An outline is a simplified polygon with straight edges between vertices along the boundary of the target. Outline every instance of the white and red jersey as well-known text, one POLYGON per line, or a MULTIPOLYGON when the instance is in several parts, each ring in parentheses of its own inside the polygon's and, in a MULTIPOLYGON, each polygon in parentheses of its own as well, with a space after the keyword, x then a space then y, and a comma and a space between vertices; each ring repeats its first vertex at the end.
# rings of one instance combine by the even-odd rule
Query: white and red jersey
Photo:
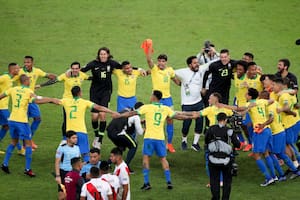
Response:
POLYGON ((127 185, 128 183, 128 191, 126 200, 130 200, 130 181, 129 176, 130 174, 129 169, 127 165, 124 161, 118 165, 116 165, 115 169, 113 174, 117 176, 119 178, 120 186, 121 184, 118 194, 118 199, 121 199, 123 192, 123 185, 127 185))
POLYGON ((110 184, 106 181, 105 181, 100 178, 92 178, 91 180, 83 185, 81 191, 81 197, 86 197, 87 199, 88 200, 108 200, 108 195, 113 195, 113 193, 110 184))
POLYGON ((113 191, 113 199, 115 200, 117 199, 117 195, 120 187, 121 186, 120 183, 118 176, 110 174, 111 173, 106 173, 108 174, 103 174, 100 178, 105 181, 107 181, 110 185, 113 191))

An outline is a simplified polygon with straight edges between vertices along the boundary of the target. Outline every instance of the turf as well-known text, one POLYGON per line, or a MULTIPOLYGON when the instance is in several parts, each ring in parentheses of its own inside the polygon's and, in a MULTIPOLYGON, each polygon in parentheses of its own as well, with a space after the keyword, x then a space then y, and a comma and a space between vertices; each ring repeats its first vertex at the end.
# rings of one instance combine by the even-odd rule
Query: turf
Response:
MULTIPOLYGON (((1 29, 0 34, 1 41, 0 52, 0 72, 6 71, 6 67, 9 62, 17 62, 21 64, 25 55, 34 55, 36 65, 48 72, 59 74, 64 72, 68 67, 70 63, 76 60, 84 64, 93 59, 101 46, 108 46, 117 61, 130 60, 133 65, 146 68, 146 64, 143 52, 140 48, 141 42, 147 38, 152 38, 154 43, 155 56, 160 53, 166 53, 169 57, 169 64, 175 68, 185 67, 185 60, 188 56, 196 54, 202 47, 205 40, 209 39, 216 45, 217 49, 226 48, 230 49, 232 58, 239 60, 244 52, 249 51, 255 53, 255 61, 268 73, 276 72, 277 59, 288 57, 292 63, 290 70, 299 76, 300 61, 299 57, 300 47, 293 44, 299 37, 300 28, 297 26, 300 19, 300 10, 297 0, 284 1, 276 0, 212 0, 208 1, 178 0, 169 1, 107 0, 98 1, 92 0, 81 1, 75 0, 57 1, 11 0, 13 1, 1 1, 0 14, 1 29)), ((24 158, 19 156, 15 152, 10 162, 11 175, 0 174, 0 199, 56 199, 56 185, 54 179, 50 174, 54 169, 54 161, 55 151, 60 139, 60 129, 62 118, 61 107, 52 105, 41 105, 42 123, 34 139, 40 148, 33 154, 33 169, 37 175, 36 179, 23 176, 24 158)), ((175 132, 174 143, 177 150, 176 154, 168 155, 174 187, 173 191, 167 191, 159 160, 155 157, 151 161, 151 170, 150 177, 153 190, 142 193, 139 189, 142 184, 141 149, 142 141, 140 137, 139 141, 140 147, 132 165, 136 173, 131 176, 131 187, 132 199, 210 199, 210 192, 205 186, 208 181, 204 168, 203 152, 197 153, 190 150, 184 152, 180 150, 181 122, 175 122, 175 132)), ((265 188, 260 188, 259 183, 263 181, 263 177, 259 172, 253 160, 247 157, 247 153, 241 153, 237 160, 240 168, 238 177, 234 178, 231 199, 297 199, 298 195, 299 180, 289 181, 265 188)), ((137 91, 137 96, 140 101, 148 102, 151 89, 150 76, 139 80, 137 91)), ((36 93, 53 97, 62 97, 63 84, 48 87, 40 89, 36 93)), ((172 84, 172 94, 176 109, 180 110, 180 91, 178 87, 172 84)), ((102 154, 103 160, 108 158, 112 144, 105 138, 102 154)), ((116 88, 115 86, 110 107, 116 109, 116 88)), ((88 98, 89 81, 83 84, 84 97, 88 98)), ((90 122, 90 116, 86 115, 87 124, 91 140, 93 137, 90 122)), ((1 144, 0 148, 4 149, 9 142, 8 135, 1 144)), ((192 134, 189 135, 189 144, 191 144, 192 134)), ((4 159, 2 154, 0 160, 4 159)))

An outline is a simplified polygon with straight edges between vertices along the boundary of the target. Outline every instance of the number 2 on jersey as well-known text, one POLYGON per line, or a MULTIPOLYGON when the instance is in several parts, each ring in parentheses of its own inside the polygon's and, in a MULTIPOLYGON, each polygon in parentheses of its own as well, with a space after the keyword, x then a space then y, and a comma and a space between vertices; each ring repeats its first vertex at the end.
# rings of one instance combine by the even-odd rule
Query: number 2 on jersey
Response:
POLYGON ((71 106, 70 117, 70 119, 76 119, 75 113, 77 112, 77 106, 71 106))

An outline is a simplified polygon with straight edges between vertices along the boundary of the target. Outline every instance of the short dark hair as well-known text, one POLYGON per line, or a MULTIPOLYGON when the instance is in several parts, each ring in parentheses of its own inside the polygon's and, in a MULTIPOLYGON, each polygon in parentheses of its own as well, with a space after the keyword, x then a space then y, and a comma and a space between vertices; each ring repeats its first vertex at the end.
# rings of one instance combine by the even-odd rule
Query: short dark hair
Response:
POLYGON ((266 78, 267 76, 270 80, 274 81, 275 77, 275 75, 273 74, 262 74, 260 78, 260 81, 264 81, 266 78))
POLYGON ((254 55, 253 54, 249 52, 245 52, 244 55, 249 57, 253 60, 254 59, 254 55))
POLYGON ((222 49, 220 52, 220 54, 225 53, 229 54, 229 50, 227 49, 222 49))
POLYGON ((284 82, 282 78, 275 78, 273 81, 278 84, 282 84, 283 86, 284 82))
POLYGON ((101 161, 100 166, 100 170, 104 171, 105 172, 109 171, 109 163, 108 162, 104 160, 105 161, 101 161))
POLYGON ((34 58, 32 56, 28 56, 28 55, 23 58, 25 59, 31 59, 33 62, 34 58))
POLYGON ((71 159, 71 165, 73 166, 77 164, 77 163, 81 161, 81 158, 79 157, 75 157, 71 159))
POLYGON ((249 66, 253 66, 257 64, 254 62, 249 62, 248 64, 248 68, 249 66))
POLYGON ((188 57, 186 61, 187 65, 189 65, 193 62, 191 61, 198 58, 195 56, 192 56, 188 57))
POLYGON ((17 63, 9 63, 8 66, 8 68, 12 67, 17 65, 17 63))
POLYGON ((79 69, 81 67, 80 63, 76 61, 75 61, 71 63, 70 67, 72 68, 73 65, 79 65, 79 69))
POLYGON ((217 120, 220 121, 225 121, 227 119, 227 115, 225 113, 221 112, 218 114, 217 115, 217 120))
POLYGON ((164 59, 166 62, 168 59, 168 58, 166 54, 162 54, 158 55, 157 59, 164 59))
POLYGON ((159 100, 161 100, 162 96, 162 92, 158 90, 154 90, 152 94, 153 95, 159 100))
POLYGON ((289 89, 291 87, 290 83, 290 79, 288 77, 284 77, 286 78, 283 78, 283 85, 289 86, 288 87, 289 89))
POLYGON ((90 171, 91 177, 95 178, 99 177, 100 173, 99 175, 99 168, 92 166, 94 167, 91 167, 90 171))
POLYGON ((257 98, 259 94, 257 90, 253 88, 249 88, 248 91, 248 95, 251 96, 251 99, 257 99, 257 98))
POLYGON ((245 72, 246 70, 247 72, 247 67, 248 65, 246 61, 240 60, 236 62, 236 65, 239 65, 243 67, 245 72))
POLYGON ((222 95, 220 93, 216 92, 212 93, 212 95, 216 97, 217 97, 218 101, 221 102, 222 100, 222 95))
POLYGON ((70 130, 66 132, 66 137, 69 138, 70 138, 74 135, 76 135, 76 132, 72 130, 70 130))
POLYGON ((140 107, 144 105, 144 103, 142 102, 137 102, 136 104, 135 102, 134 109, 136 110, 140 108, 140 107))
POLYGON ((118 155, 122 156, 122 152, 123 153, 121 149, 118 147, 116 147, 111 150, 111 154, 118 155))
POLYGON ((290 62, 289 59, 283 58, 285 59, 280 59, 279 62, 283 62, 284 66, 287 66, 287 70, 290 66, 290 62))
POLYGON ((96 148, 91 148, 90 151, 90 153, 96 153, 100 155, 100 149, 96 148))
POLYGON ((78 86, 74 86, 71 90, 71 92, 73 97, 77 97, 79 94, 81 90, 82 89, 78 86))
POLYGON ((123 67, 127 65, 131 63, 128 61, 123 61, 121 64, 122 68, 123 67))
POLYGON ((260 98, 265 99, 269 99, 270 97, 270 93, 268 91, 264 90, 259 93, 260 98))

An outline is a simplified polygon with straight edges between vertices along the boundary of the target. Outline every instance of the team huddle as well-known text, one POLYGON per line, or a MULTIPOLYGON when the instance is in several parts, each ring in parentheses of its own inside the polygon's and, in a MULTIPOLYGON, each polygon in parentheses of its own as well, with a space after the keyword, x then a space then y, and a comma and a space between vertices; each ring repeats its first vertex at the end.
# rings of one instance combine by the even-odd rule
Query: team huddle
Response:
MULTIPOLYGON (((209 133, 215 125, 226 120, 236 112, 243 117, 243 122, 234 131, 240 143, 235 150, 250 151, 265 179, 261 186, 267 186, 271 184, 300 176, 299 166, 300 154, 296 145, 300 129, 300 121, 297 96, 298 89, 296 76, 288 71, 290 64, 288 59, 278 60, 278 72, 274 74, 263 74, 263 69, 253 61, 253 54, 245 53, 242 60, 231 60, 228 49, 222 49, 219 54, 212 43, 207 43, 201 52, 196 56, 191 56, 186 59, 187 67, 175 70, 167 65, 168 57, 164 54, 159 55, 155 64, 152 59, 153 50, 152 41, 148 39, 142 44, 150 70, 132 67, 129 61, 119 63, 113 59, 109 49, 105 47, 99 49, 95 59, 82 68, 79 62, 71 62, 70 69, 57 76, 35 67, 33 57, 24 56, 24 67, 20 68, 16 63, 9 63, 8 72, 0 76, 0 142, 9 130, 12 142, 0 154, 5 154, 1 168, 7 175, 11 173, 8 166, 13 150, 17 147, 18 153, 25 156, 25 167, 24 174, 30 177, 36 177, 31 167, 32 151, 39 147, 32 140, 41 122, 41 116, 38 104, 50 103, 63 106, 62 140, 56 152, 55 163, 55 179, 58 184, 59 199, 130 199, 130 174, 134 173, 130 164, 137 150, 137 135, 145 135, 142 150, 144 183, 140 189, 150 191, 150 158, 155 153, 160 159, 165 177, 167 189, 173 189, 169 164, 166 158, 168 150, 171 154, 177 152, 172 142, 174 133, 173 119, 183 120, 181 150, 188 150, 187 136, 193 119, 195 119, 194 137, 191 147, 194 151, 201 151, 199 141, 201 133, 209 133), (136 99, 137 78, 149 75, 152 79, 152 92, 150 98, 151 104, 144 104, 136 99), (58 82, 64 82, 64 91, 62 99, 53 98, 36 95, 35 91, 58 82), (181 111, 174 111, 172 97, 170 92, 171 80, 181 88, 181 111), (106 161, 100 161, 100 150, 105 134, 116 147, 111 150, 110 159, 106 161), (108 108, 113 90, 112 75, 117 76, 117 112, 108 108), (95 137, 90 146, 85 120, 85 112, 91 110, 91 122, 95 137), (82 99, 81 83, 86 80, 91 81, 90 92, 90 100, 82 99), (235 88, 234 104, 229 106, 230 88, 235 88), (37 84, 38 77, 45 77, 49 79, 46 83, 37 84), (289 170, 285 172, 281 169, 280 160, 288 166, 289 170), (115 164, 115 171, 110 175, 110 163, 115 164), (107 125, 107 112, 113 119, 107 125), (128 148, 126 159, 123 161, 122 154, 128 148), (11 109, 9 109, 9 96, 11 100, 11 109), (165 136, 165 121, 166 125, 167 140, 165 136), (28 118, 33 118, 31 125, 28 118), (90 70, 92 75, 86 74, 90 70)), ((211 154, 206 146, 206 167, 212 170, 209 158, 211 154)), ((223 182, 221 177, 210 177, 210 181, 223 182)), ((224 184, 232 184, 227 179, 224 171, 224 184)), ((212 185, 213 196, 218 192, 212 185)), ((206 145, 210 142, 206 134, 206 145)), ((225 190, 231 190, 224 185, 225 190)))

